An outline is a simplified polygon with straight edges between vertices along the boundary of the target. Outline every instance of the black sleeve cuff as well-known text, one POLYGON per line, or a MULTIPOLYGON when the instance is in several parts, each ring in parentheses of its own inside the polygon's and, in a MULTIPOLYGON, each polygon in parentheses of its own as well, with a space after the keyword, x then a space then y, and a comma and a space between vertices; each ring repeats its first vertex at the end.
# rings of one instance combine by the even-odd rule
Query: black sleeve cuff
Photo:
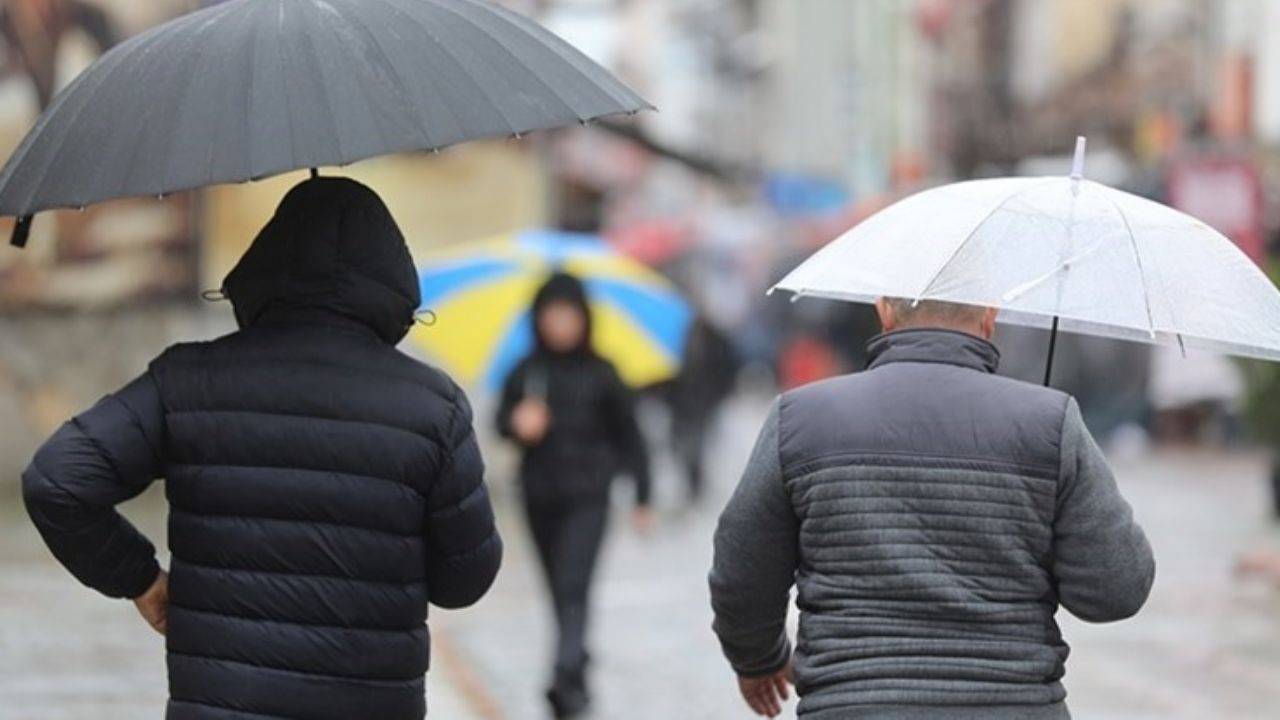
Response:
POLYGON ((130 569, 124 574, 109 588, 104 588, 103 592, 109 596, 128 599, 134 599, 145 593, 151 586, 159 575, 161 569, 155 558, 151 557, 145 562, 141 563, 130 569))

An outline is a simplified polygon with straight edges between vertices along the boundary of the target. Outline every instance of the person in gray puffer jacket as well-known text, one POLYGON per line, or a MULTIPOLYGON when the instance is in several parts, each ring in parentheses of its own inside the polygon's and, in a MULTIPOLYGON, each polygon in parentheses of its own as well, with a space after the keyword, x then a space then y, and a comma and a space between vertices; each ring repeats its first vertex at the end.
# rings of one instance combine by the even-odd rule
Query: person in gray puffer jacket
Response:
POLYGON ((932 718, 1037 720, 1069 718, 1062 679, 1068 650, 1054 617, 1060 605, 1087 622, 1109 622, 1131 617, 1143 606, 1154 580, 1154 556, 1073 398, 1061 392, 993 375, 1000 355, 990 341, 997 311, 961 305, 881 299, 876 305, 885 333, 872 340, 867 371, 813 384, 782 395, 770 412, 740 484, 719 520, 710 583, 717 635, 749 705, 760 715, 777 716, 792 681, 800 697, 798 714, 807 720, 932 718), (797 585, 800 621, 794 657, 785 623, 791 585, 797 585))

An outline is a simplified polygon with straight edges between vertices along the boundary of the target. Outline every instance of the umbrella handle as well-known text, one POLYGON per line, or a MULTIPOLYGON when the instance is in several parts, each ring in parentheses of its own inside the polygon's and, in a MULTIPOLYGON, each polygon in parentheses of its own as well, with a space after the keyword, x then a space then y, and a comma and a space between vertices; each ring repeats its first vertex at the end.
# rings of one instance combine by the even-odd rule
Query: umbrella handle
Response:
POLYGON ((1043 385, 1049 387, 1050 383, 1054 357, 1059 324, 1059 317, 1054 315, 1052 324, 1043 385))

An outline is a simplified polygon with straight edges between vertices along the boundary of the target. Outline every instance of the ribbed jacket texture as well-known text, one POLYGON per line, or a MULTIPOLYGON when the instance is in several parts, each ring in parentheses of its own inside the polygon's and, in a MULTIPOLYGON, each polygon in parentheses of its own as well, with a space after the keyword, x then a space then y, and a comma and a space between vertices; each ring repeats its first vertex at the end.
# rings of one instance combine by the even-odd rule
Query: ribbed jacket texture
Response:
POLYGON ((720 520, 711 584, 717 631, 730 661, 741 675, 768 674, 784 664, 792 652, 783 627, 789 587, 796 585, 800 620, 794 660, 802 717, 898 718, 921 717, 1067 718, 1062 679, 1068 651, 1054 618, 1060 604, 1086 620, 1103 621, 1129 617, 1144 603, 1155 571, 1150 549, 1069 395, 996 376, 997 350, 979 338, 949 331, 915 330, 884 335, 872 342, 869 370, 786 393, 775 406, 737 492, 720 520))
POLYGON ((321 179, 296 187, 226 283, 242 329, 217 341, 176 345, 154 360, 140 378, 65 425, 40 451, 23 479, 31 516, 57 557, 83 582, 111 596, 134 597, 149 587, 159 571, 152 546, 113 507, 163 477, 169 505, 170 593, 167 640, 171 719, 413 720, 425 714, 424 675, 429 665, 428 606, 457 607, 475 602, 493 582, 501 555, 467 399, 450 379, 393 348, 408 328, 418 301, 417 280, 403 240, 377 196, 350 181, 321 179))

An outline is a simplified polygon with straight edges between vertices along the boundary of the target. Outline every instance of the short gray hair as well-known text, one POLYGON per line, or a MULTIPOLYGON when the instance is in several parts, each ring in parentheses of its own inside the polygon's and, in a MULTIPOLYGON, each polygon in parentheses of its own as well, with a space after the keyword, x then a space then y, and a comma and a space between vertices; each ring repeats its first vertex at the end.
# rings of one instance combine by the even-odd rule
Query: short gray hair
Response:
POLYGON ((987 309, 981 306, 934 300, 919 300, 885 297, 885 301, 892 309, 901 325, 916 325, 928 322, 933 322, 945 325, 954 324, 969 324, 979 322, 987 309))

